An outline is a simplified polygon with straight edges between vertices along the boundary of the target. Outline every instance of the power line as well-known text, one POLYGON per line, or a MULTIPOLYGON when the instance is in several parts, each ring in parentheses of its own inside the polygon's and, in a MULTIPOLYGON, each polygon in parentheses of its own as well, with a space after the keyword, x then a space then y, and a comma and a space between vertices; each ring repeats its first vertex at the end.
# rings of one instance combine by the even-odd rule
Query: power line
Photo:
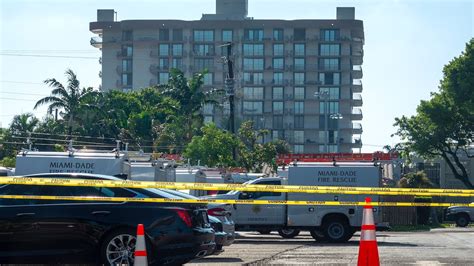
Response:
POLYGON ((11 83, 26 84, 36 84, 45 85, 44 83, 30 82, 16 81, 0 80, 0 82, 5 83, 11 83))
POLYGON ((91 59, 98 60, 99 58, 100 57, 95 57, 77 56, 70 56, 54 55, 50 55, 32 54, 16 54, 4 53, 0 53, 0 55, 5 56, 11 56, 30 57, 37 57, 56 58, 61 58, 80 59, 91 59))
POLYGON ((14 98, 4 97, 0 97, 0 99, 6 100, 10 100, 25 101, 36 101, 38 100, 28 99, 24 99, 14 98))
POLYGON ((48 94, 39 94, 29 93, 15 92, 1 91, 0 93, 11 94, 25 95, 29 95, 44 96, 48 96, 48 94))

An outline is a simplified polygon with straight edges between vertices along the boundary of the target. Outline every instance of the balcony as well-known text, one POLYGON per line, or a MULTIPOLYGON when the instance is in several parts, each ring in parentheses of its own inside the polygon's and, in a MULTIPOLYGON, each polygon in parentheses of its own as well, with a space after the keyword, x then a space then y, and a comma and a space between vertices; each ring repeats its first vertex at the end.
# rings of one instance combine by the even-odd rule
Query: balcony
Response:
POLYGON ((158 72, 163 71, 169 71, 169 65, 164 66, 156 65, 158 64, 154 64, 150 65, 149 69, 152 74, 157 75, 158 72))
POLYGON ((362 80, 358 79, 357 80, 353 80, 352 85, 352 92, 355 93, 362 93, 363 89, 362 80))
POLYGON ((91 46, 95 47, 96 48, 102 48, 103 42, 102 38, 97 36, 96 37, 92 37, 90 41, 91 46))
POLYGON ((352 133, 355 134, 362 134, 363 130, 362 125, 361 123, 353 123, 352 126, 352 133))
POLYGON ((361 79, 363 76, 362 66, 360 65, 353 65, 352 68, 352 78, 357 79, 361 79))
POLYGON ((352 97, 352 106, 355 107, 361 107, 363 104, 362 95, 360 94, 353 94, 352 97))
POLYGON ((364 53, 362 49, 353 48, 352 51, 351 56, 351 60, 354 65, 362 65, 363 63, 363 57, 364 53))
POLYGON ((351 120, 362 120, 363 116, 362 111, 360 108, 353 108, 352 112, 351 113, 351 120))
POLYGON ((351 144, 352 148, 361 148, 362 146, 362 142, 361 138, 355 138, 353 139, 351 144))

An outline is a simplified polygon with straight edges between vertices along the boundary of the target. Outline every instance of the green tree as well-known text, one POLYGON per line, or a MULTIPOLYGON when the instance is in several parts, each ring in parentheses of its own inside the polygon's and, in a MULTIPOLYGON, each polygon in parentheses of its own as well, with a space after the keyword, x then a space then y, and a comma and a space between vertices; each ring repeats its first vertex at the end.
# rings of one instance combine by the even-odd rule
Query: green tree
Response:
POLYGON ((99 92, 93 90, 92 87, 80 89, 80 84, 75 73, 69 68, 65 73, 67 80, 67 85, 66 87, 54 78, 45 80, 44 83, 52 87, 51 96, 48 96, 41 99, 35 104, 34 109, 42 105, 49 104, 48 111, 50 114, 55 109, 64 109, 63 118, 67 121, 68 135, 72 135, 73 128, 76 124, 77 117, 84 110, 93 108, 94 107, 85 103, 88 98, 99 92))
POLYGON ((211 123, 206 125, 202 128, 203 136, 194 136, 186 148, 183 155, 187 158, 191 159, 193 164, 200 160, 203 165, 207 165, 209 167, 229 167, 237 165, 233 158, 232 150, 237 147, 237 140, 228 132, 217 128, 215 124, 211 123))
POLYGON ((238 157, 239 165, 248 171, 261 172, 264 166, 265 165, 269 165, 275 172, 277 168, 276 158, 279 153, 287 153, 289 149, 285 141, 275 141, 267 142, 262 144, 261 141, 268 132, 268 130, 262 129, 258 130, 254 128, 254 121, 246 121, 241 124, 238 133, 239 142, 238 147, 238 157))
POLYGON ((473 143, 474 133, 474 38, 467 43, 465 51, 446 65, 443 70, 443 78, 440 83, 439 92, 433 93, 430 100, 421 102, 417 109, 416 116, 396 118, 394 125, 398 127, 396 134, 401 138, 403 149, 409 152, 414 152, 422 157, 429 158, 440 156, 444 159, 456 178, 469 188, 474 188, 461 157, 473 158, 474 154, 469 150, 473 143))
POLYGON ((28 135, 28 132, 31 133, 35 130, 38 125, 39 121, 32 113, 23 113, 25 114, 15 115, 11 123, 9 129, 13 134, 21 136, 25 136, 28 135))
POLYGON ((202 106, 207 103, 214 104, 218 104, 217 98, 218 98, 220 90, 216 90, 204 91, 202 87, 204 83, 203 79, 206 72, 196 74, 189 80, 185 77, 183 71, 176 69, 171 69, 170 78, 167 84, 159 85, 158 88, 162 94, 175 100, 179 103, 177 111, 177 115, 182 116, 184 123, 180 125, 185 128, 185 143, 189 143, 195 134, 199 134, 199 130, 202 128, 203 122, 202 106))
POLYGON ((424 171, 420 171, 416 172, 412 172, 405 175, 399 180, 398 185, 399 187, 404 188, 431 188, 434 186, 433 185, 429 179, 424 171))

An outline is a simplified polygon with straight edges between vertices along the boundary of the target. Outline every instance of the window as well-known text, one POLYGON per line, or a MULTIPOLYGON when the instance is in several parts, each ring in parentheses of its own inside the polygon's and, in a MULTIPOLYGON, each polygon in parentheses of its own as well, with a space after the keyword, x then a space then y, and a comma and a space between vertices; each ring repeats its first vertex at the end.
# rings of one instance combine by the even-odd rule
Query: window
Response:
POLYGON ((130 59, 125 59, 123 60, 122 61, 122 71, 125 72, 132 72, 132 60, 130 59))
POLYGON ((284 130, 272 130, 272 139, 275 140, 283 139, 284 138, 283 131, 284 130))
POLYGON ((279 115, 280 116, 273 116, 273 128, 276 129, 283 129, 283 116, 279 115))
POLYGON ((329 93, 329 99, 332 100, 336 100, 340 99, 339 87, 321 87, 320 86, 319 91, 320 94, 325 92, 329 93))
POLYGON ((243 44, 243 55, 246 56, 263 56, 264 54, 264 45, 262 44, 243 44))
POLYGON ((330 119, 332 118, 328 117, 328 123, 326 126, 325 121, 327 116, 324 114, 323 114, 319 116, 319 128, 323 129, 327 127, 329 129, 338 129, 339 123, 338 125, 339 121, 338 119, 330 119))
POLYGON ((225 42, 232 42, 233 40, 233 31, 231 30, 223 30, 222 33, 222 41, 225 42))
POLYGON ((321 35, 320 37, 322 41, 332 41, 339 40, 339 30, 335 29, 324 29, 322 30, 321 31, 321 35))
POLYGON ((122 31, 122 40, 125 41, 132 41, 133 39, 133 31, 131 30, 125 30, 127 31, 122 31))
POLYGON ((276 41, 283 41, 283 29, 274 29, 273 32, 273 40, 276 41))
POLYGON ((320 56, 339 56, 340 54, 340 44, 320 44, 320 48, 319 52, 320 56))
POLYGON ((304 131, 294 131, 294 142, 297 143, 304 143, 304 131))
POLYGON ((213 83, 213 73, 205 73, 203 79, 204 85, 212 85, 213 83))
POLYGON ((330 130, 328 131, 329 143, 332 144, 337 144, 338 138, 338 132, 334 130, 330 130))
POLYGON ((162 69, 168 69, 169 67, 169 59, 167 58, 160 58, 159 61, 159 68, 162 69))
POLYGON ((122 74, 122 86, 132 86, 132 74, 130 73, 126 74, 122 74))
POLYGON ((304 112, 304 102, 300 101, 296 101, 295 103, 294 101, 294 113, 297 114, 303 114, 304 112))
POLYGON ((283 102, 281 101, 277 101, 273 102, 272 108, 273 110, 273 114, 283 114, 283 102))
POLYGON ((159 40, 162 41, 169 41, 169 29, 159 29, 159 40))
POLYGON ((169 79, 169 73, 167 72, 160 72, 159 75, 158 79, 159 77, 158 83, 161 84, 167 84, 169 79))
POLYGON ((276 84, 283 84, 283 73, 279 72, 275 72, 274 74, 273 72, 273 83, 276 84))
POLYGON ((169 45, 167 44, 160 44, 159 47, 159 55, 162 56, 169 56, 169 45))
POLYGON ((194 47, 193 52, 194 50, 195 55, 200 56, 212 56, 214 53, 214 45, 206 44, 195 44, 194 47))
POLYGON ((273 69, 278 70, 283 70, 284 68, 284 58, 273 58, 273 69))
POLYGON ((284 44, 274 44, 273 47, 273 55, 276 56, 284 56, 284 44))
POLYGON ((340 83, 340 73, 319 73, 319 81, 324 85, 339 85, 340 83))
POLYGON ((319 59, 319 66, 321 70, 340 70, 339 63, 339 59, 327 58, 323 59, 319 59))
POLYGON ((172 55, 175 56, 182 56, 183 54, 183 45, 181 44, 173 44, 172 47, 172 55))
POLYGON ((300 115, 295 115, 294 118, 294 128, 299 129, 303 129, 304 127, 304 116, 300 115))
POLYGON ((264 59, 255 59, 245 58, 243 59, 244 65, 244 70, 264 70, 264 59))
MULTIPOLYGON (((42 195, 41 191, 42 187, 40 186, 35 186, 13 185, 2 185, 4 186, 0 186, 0 195, 42 195)), ((30 205, 34 204, 38 202, 38 200, 30 199, 19 200, 17 199, 0 199, 0 206, 3 205, 9 206, 10 205, 30 205)))
POLYGON ((297 100, 303 100, 305 97, 305 88, 303 87, 295 87, 294 90, 294 98, 297 100))
POLYGON ((336 153, 338 152, 337 145, 328 145, 328 153, 336 153))
POLYGON ((244 87, 244 96, 243 94, 244 99, 249 100, 263 100, 264 96, 264 88, 262 87, 244 87))
POLYGON ((303 85, 305 82, 305 73, 294 73, 294 83, 297 85, 303 85))
POLYGON ((174 68, 181 69, 182 67, 182 59, 180 58, 173 58, 172 61, 172 68, 174 68))
MULTIPOLYGON (((331 114, 335 113, 339 113, 339 102, 327 102, 328 113, 331 114)), ((320 112, 321 114, 325 114, 326 112, 326 103, 324 102, 320 102, 320 112)))
POLYGON ((249 41, 262 41, 263 39, 263 30, 261 29, 245 29, 244 32, 244 40, 249 41))
POLYGON ((305 56, 305 44, 295 44, 294 47, 294 55, 297 56, 305 56))
POLYGON ((263 102, 259 101, 251 101, 253 102, 248 101, 244 101, 243 104, 243 114, 262 114, 263 112, 263 102))
POLYGON ((194 30, 194 39, 195 43, 197 41, 211 42, 214 41, 214 31, 212 30, 194 30))
POLYGON ((304 41, 306 37, 306 33, 304 28, 302 29, 294 29, 294 40, 297 41, 304 41))
POLYGON ((122 45, 122 47, 121 52, 122 56, 131 57, 133 54, 133 46, 131 45, 122 45))
POLYGON ((305 62, 304 58, 295 58, 295 70, 305 70, 305 62))
MULTIPOLYGON (((281 194, 281 192, 248 192, 248 197, 244 198, 247 199, 258 199, 264 197, 271 197, 280 196, 281 194)), ((279 181, 263 181, 258 183, 258 184, 263 185, 281 185, 281 182, 279 181)), ((244 199, 242 198, 238 197, 240 198, 238 199, 244 199)))
POLYGON ((283 87, 273 87, 272 94, 272 99, 275 100, 283 99, 283 87))
POLYGON ((296 154, 300 154, 304 153, 304 145, 294 145, 294 153, 296 154))
POLYGON ((263 73, 257 72, 244 72, 244 83, 247 84, 263 84, 264 82, 263 77, 263 73))
POLYGON ((194 59, 194 66, 196 69, 196 71, 201 71, 205 69, 209 69, 213 67, 214 65, 214 59, 211 59, 198 58, 194 59))
POLYGON ((182 29, 173 29, 173 41, 183 41, 183 33, 182 29))

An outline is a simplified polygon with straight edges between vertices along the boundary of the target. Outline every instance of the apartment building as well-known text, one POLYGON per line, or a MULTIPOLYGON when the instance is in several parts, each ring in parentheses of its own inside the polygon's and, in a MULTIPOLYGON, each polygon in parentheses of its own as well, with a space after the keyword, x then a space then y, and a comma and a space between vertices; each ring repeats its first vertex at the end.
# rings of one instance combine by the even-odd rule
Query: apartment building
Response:
MULTIPOLYGON (((364 38, 363 21, 355 19, 355 9, 350 7, 337 7, 336 19, 274 20, 259 20, 247 16, 248 5, 247 0, 216 0, 216 14, 204 14, 200 20, 191 21, 177 20, 115 20, 115 10, 97 10, 97 22, 90 22, 90 30, 98 36, 91 38, 91 45, 102 50, 101 90, 105 91, 113 89, 129 91, 168 82, 170 68, 180 68, 188 77, 205 69, 209 70, 204 79, 204 89, 223 88, 227 70, 222 58, 227 53, 223 44, 232 43, 232 57, 235 74, 235 118, 237 127, 242 121, 253 120, 258 128, 269 129, 269 134, 262 140, 286 139, 295 153, 348 152, 361 148, 362 118, 362 71, 364 38)), ((212 121, 219 125, 226 125, 228 118, 228 104, 221 108, 209 105, 202 108, 206 121, 212 121)))

